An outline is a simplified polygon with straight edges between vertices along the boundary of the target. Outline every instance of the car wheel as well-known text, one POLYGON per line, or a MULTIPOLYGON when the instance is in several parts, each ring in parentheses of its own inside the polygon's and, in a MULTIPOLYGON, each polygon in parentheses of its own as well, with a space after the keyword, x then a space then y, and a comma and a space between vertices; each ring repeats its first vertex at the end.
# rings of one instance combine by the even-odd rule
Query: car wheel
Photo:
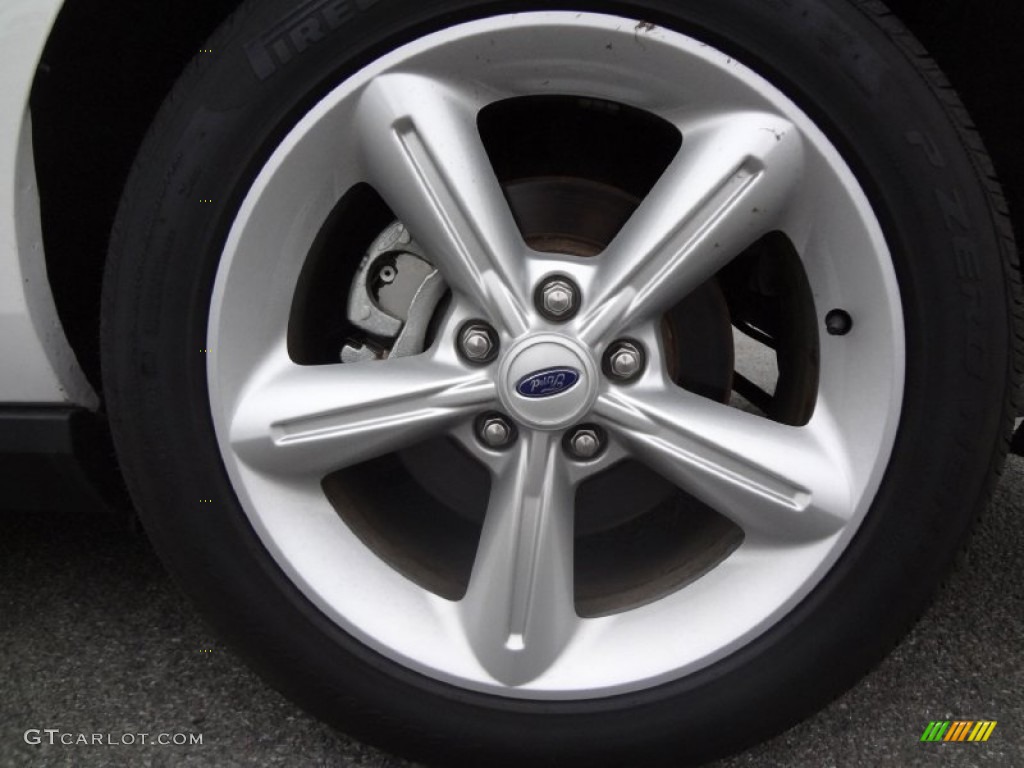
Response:
POLYGON ((849 686, 905 633, 948 568, 993 484, 1012 426, 1019 279, 1006 212, 979 141, 949 87, 910 37, 879 4, 839 0, 598 1, 565 3, 405 0, 310 3, 258 0, 245 4, 183 76, 158 117, 137 159, 114 228, 103 305, 104 380, 119 456, 145 527, 170 570, 207 616, 272 683, 316 714, 364 738, 421 759, 461 762, 692 763, 741 748, 792 724, 849 686))

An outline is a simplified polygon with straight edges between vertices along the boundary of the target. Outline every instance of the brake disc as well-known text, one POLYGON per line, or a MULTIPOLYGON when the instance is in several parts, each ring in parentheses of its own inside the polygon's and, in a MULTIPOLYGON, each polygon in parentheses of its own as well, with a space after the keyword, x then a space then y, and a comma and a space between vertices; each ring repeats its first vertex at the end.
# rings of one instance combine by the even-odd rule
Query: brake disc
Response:
MULTIPOLYGON (((527 245, 536 251, 566 253, 583 258, 597 258, 637 206, 637 199, 611 185, 570 177, 543 177, 508 182, 504 188, 527 245)), ((681 386, 724 403, 729 397, 733 364, 733 346, 727 305, 716 281, 711 279, 667 314, 663 325, 671 377, 681 386)), ((380 285, 380 270, 401 253, 429 264, 429 259, 400 224, 393 224, 371 246, 353 284, 349 318, 354 323, 372 332, 370 321, 360 319, 367 303, 396 319, 409 318, 389 351, 381 348, 379 355, 417 354, 423 347, 422 329, 428 327, 445 289, 433 287, 433 277, 417 275, 411 282, 422 279, 416 290, 398 288, 399 276, 385 288, 380 285)), ((625 462, 594 478, 582 488, 578 499, 577 534, 583 536, 610 530, 646 513, 676 493, 673 485, 636 464, 625 462)), ((400 453, 403 466, 433 497, 465 519, 481 523, 489 490, 487 476, 472 472, 472 460, 450 441, 436 440, 400 453)))

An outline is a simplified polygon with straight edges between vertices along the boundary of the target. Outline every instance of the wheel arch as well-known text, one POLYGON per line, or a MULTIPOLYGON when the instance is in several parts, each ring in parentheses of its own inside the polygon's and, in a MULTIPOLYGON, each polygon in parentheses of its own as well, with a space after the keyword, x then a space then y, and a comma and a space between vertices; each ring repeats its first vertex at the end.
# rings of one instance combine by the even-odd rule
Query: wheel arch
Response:
POLYGON ((110 230, 128 173, 153 118, 187 63, 199 53, 205 41, 242 0, 151 0, 142 4, 129 0, 67 0, 55 21, 37 70, 31 94, 35 162, 38 181, 47 272, 62 325, 83 370, 98 392, 102 389, 99 365, 99 310, 101 286, 110 230))

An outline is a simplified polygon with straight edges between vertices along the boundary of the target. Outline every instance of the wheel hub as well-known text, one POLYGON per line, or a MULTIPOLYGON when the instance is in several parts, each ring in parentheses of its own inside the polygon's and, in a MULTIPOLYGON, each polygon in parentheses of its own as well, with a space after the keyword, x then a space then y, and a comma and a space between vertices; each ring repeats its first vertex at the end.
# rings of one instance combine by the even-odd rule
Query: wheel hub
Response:
POLYGON ((558 430, 572 425, 590 410, 597 396, 598 368, 590 352, 576 341, 560 334, 539 333, 529 335, 511 346, 502 360, 498 376, 498 386, 500 399, 511 415, 524 426, 542 430, 558 430))

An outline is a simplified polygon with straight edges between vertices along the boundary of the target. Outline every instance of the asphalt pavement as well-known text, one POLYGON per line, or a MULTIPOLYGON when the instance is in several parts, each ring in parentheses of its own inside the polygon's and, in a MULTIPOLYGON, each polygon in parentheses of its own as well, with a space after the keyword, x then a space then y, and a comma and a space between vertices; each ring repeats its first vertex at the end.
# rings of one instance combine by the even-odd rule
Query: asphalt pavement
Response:
MULTIPOLYGON (((70 510, 50 513, 0 513, 0 766, 64 765, 83 766, 360 766, 380 768, 412 765, 350 739, 311 718, 267 686, 216 640, 167 577, 142 536, 70 510), (108 743, 75 743, 99 733, 108 743), (199 736, 202 744, 173 744, 199 736)), ((914 631, 872 674, 822 712, 764 745, 716 764, 717 768, 764 766, 1024 766, 1024 459, 1011 458, 990 510, 979 525, 965 559, 914 631), (997 720, 989 742, 926 744, 918 740, 930 720, 997 720)))

